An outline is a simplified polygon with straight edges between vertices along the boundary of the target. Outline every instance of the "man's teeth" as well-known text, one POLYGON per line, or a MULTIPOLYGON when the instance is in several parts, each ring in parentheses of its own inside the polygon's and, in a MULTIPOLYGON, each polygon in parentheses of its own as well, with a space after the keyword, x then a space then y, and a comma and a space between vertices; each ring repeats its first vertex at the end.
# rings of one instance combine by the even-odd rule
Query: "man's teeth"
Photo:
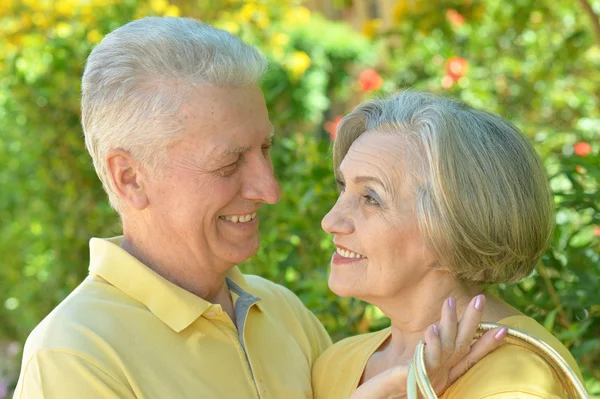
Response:
POLYGON ((365 257, 357 253, 352 252, 344 249, 338 248, 336 250, 339 255, 346 258, 365 258, 365 257))
POLYGON ((255 213, 245 215, 225 216, 221 216, 221 219, 229 221, 235 223, 241 223, 248 222, 255 219, 256 217, 256 212, 253 212, 255 213))

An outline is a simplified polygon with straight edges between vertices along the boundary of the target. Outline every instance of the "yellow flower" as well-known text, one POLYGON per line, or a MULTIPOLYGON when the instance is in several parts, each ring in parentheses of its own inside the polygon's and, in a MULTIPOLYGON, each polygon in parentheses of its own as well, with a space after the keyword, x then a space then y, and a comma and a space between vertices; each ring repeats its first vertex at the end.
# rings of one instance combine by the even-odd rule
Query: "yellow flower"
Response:
POLYGON ((81 13, 82 19, 85 25, 90 26, 95 24, 96 22, 96 15, 92 4, 86 2, 86 3, 82 4, 81 7, 81 13))
POLYGON ((32 22, 31 16, 28 14, 23 13, 21 17, 20 23, 21 27, 27 30, 30 28, 31 28, 32 22))
POLYGON ((102 39, 103 37, 101 33, 98 30, 94 29, 90 31, 89 31, 86 36, 87 41, 93 44, 99 43, 102 39))
POLYGON ((178 17, 181 15, 181 11, 180 10, 177 6, 173 5, 169 5, 166 10, 163 16, 178 17))
POLYGON ((69 0, 62 0, 55 3, 55 10, 58 15, 66 17, 72 17, 75 13, 75 9, 77 6, 76 2, 69 0))
POLYGON ((265 29, 269 26, 270 22, 270 21, 269 17, 265 11, 261 10, 255 14, 255 18, 256 24, 260 29, 265 29))
POLYGON ((12 14, 14 7, 14 0, 2 0, 4 1, 0 1, 0 16, 4 16, 7 15, 12 14))
POLYGON ((305 24, 309 22, 311 15, 311 11, 307 8, 302 6, 291 8, 291 9, 286 12, 284 19, 288 24, 295 25, 301 25, 305 24))
POLYGON ((50 25, 50 21, 47 15, 41 12, 37 12, 33 15, 32 20, 33 23, 36 27, 44 29, 49 27, 50 25))
POLYGON ((285 46, 289 43, 290 39, 288 35, 280 32, 274 34, 271 38, 271 44, 275 47, 281 47, 285 46))
POLYGON ((423 11, 423 5, 421 0, 398 0, 395 5, 393 9, 392 13, 394 20, 398 22, 404 18, 408 14, 412 14, 419 13, 423 11))
POLYGON ((242 8, 239 13, 240 17, 245 21, 249 21, 253 19, 255 13, 258 9, 257 5, 253 3, 246 3, 242 8))
POLYGON ((311 66, 311 60, 309 56, 305 52, 301 51, 297 51, 292 54, 288 60, 287 64, 287 68, 291 75, 294 79, 298 79, 302 77, 307 69, 311 66))
POLYGON ((55 33, 58 37, 62 38, 66 38, 67 37, 71 34, 72 30, 71 26, 65 22, 61 22, 56 25, 55 29, 55 33))
POLYGON ((161 14, 166 11, 169 6, 169 4, 167 0, 151 0, 150 5, 150 6, 155 13, 160 14, 161 14))
POLYGON ((32 9, 36 11, 45 11, 48 7, 49 3, 48 1, 32 0, 22 0, 20 4, 27 6, 32 9))
POLYGON ((372 19, 367 21, 363 24, 363 34, 369 38, 374 39, 382 25, 382 20, 377 18, 376 19, 372 19))
POLYGON ((216 25, 220 28, 229 32, 233 34, 237 34, 239 32, 239 28, 240 28, 238 24, 232 21, 225 21, 218 24, 216 25))
POLYGON ((408 9, 408 0, 398 0, 392 11, 392 14, 395 21, 399 21, 403 18, 406 13, 408 9))

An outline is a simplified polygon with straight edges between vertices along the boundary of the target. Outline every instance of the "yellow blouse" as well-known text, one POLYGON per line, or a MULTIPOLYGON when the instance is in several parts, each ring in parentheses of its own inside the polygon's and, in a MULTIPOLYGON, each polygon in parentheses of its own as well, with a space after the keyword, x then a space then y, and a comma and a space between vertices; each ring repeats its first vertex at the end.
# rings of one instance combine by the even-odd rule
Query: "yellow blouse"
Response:
MULTIPOLYGON (((521 399, 557 399, 565 397, 560 384, 549 365, 531 351, 512 345, 503 345, 480 361, 445 391, 441 399, 521 399)), ((372 354, 384 343, 391 333, 391 327, 377 332, 350 337, 337 343, 324 352, 317 361, 313 369, 313 391, 316 399, 348 399, 357 387, 367 363, 372 354)), ((563 344, 532 318, 519 315, 502 319, 498 323, 518 329, 536 337, 550 345, 562 356, 581 379, 581 375, 575 360, 563 344)))

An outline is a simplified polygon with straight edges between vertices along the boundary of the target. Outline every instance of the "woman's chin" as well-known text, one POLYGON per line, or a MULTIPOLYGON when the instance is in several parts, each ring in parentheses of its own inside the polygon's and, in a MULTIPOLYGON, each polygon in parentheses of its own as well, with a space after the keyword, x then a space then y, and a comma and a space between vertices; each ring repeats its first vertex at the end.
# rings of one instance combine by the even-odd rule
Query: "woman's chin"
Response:
POLYGON ((328 285, 331 291, 340 297, 356 297, 360 296, 360 293, 356 286, 345 279, 338 278, 332 273, 329 278, 328 285))

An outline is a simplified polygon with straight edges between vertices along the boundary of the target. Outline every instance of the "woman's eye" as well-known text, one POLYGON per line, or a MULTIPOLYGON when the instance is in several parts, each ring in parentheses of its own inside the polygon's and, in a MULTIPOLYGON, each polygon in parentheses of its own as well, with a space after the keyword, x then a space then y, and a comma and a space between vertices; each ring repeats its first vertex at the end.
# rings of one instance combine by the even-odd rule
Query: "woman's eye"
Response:
POLYGON ((370 205, 379 206, 380 204, 378 200, 372 196, 367 194, 362 197, 365 198, 365 202, 370 205))

